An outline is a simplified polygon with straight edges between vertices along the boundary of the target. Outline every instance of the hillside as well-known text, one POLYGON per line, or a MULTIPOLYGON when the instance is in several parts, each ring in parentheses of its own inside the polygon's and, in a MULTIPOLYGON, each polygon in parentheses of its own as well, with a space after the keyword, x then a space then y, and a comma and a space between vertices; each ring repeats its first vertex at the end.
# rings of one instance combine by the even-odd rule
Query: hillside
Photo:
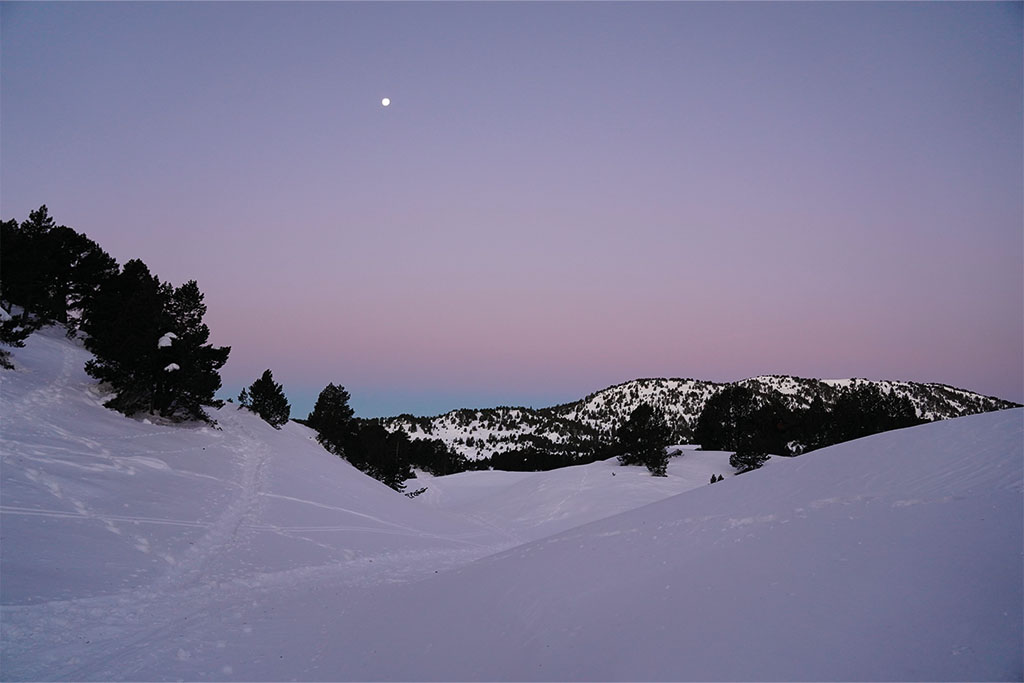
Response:
MULTIPOLYGON (((478 479, 413 480, 429 493, 411 501, 320 448, 310 429, 291 422, 278 432, 254 415, 231 405, 210 412, 218 426, 158 424, 126 418, 101 406, 105 397, 82 369, 90 354, 58 328, 45 328, 11 353, 17 369, 0 373, 0 527, 2 538, 0 558, 0 678, 8 679, 129 679, 151 654, 167 646, 166 659, 187 661, 201 653, 217 655, 216 641, 163 638, 199 619, 215 619, 223 629, 246 633, 230 606, 243 603, 239 617, 248 613, 248 596, 292 590, 320 590, 321 583, 345 594, 372 584, 406 581, 473 560, 543 534, 588 522, 705 484, 708 466, 728 476, 727 454, 703 469, 680 465, 656 486, 641 468, 616 468, 617 477, 598 478, 601 463, 565 470, 558 478, 521 483, 515 473, 465 473, 478 479), (514 496, 533 513, 518 522, 486 509, 484 491, 498 500, 514 496), (452 498, 477 498, 476 509, 445 510, 452 498), (593 480, 586 488, 573 478, 581 474, 593 480)), ((184 679, 230 677, 221 668, 189 670, 184 679)))
POLYGON ((0 678, 18 680, 1019 680, 1022 674, 1023 410, 966 417, 868 437, 796 458, 771 460, 762 470, 703 486, 727 455, 687 451, 673 459, 665 480, 607 462, 542 473, 472 472, 418 481, 428 492, 409 500, 320 449, 307 429, 293 423, 278 431, 232 405, 213 412, 219 427, 149 424, 104 409, 94 384, 81 372, 85 352, 51 328, 11 353, 18 370, 1 372, 0 678))
MULTIPOLYGON (((416 614, 393 624, 346 629, 341 636, 360 652, 382 639, 418 644, 395 654, 356 663, 355 676, 467 680, 1018 680, 1022 674, 1022 533, 1021 410, 951 420, 873 436, 792 459, 780 459, 756 472, 705 487, 499 554, 417 585, 399 587, 393 600, 416 605, 416 614), (436 618, 444 618, 445 629, 431 628, 436 618)), ((354 624, 373 607, 356 610, 354 624)))
POLYGON ((501 407, 489 409, 461 409, 433 417, 400 416, 382 419, 382 423, 390 430, 403 430, 412 438, 439 439, 471 460, 486 458, 493 454, 528 447, 543 439, 571 451, 608 432, 615 426, 622 423, 641 402, 649 403, 663 412, 671 424, 678 440, 688 440, 707 401, 718 392, 732 384, 742 385, 774 397, 790 408, 806 408, 815 396, 820 396, 828 406, 842 387, 872 385, 910 400, 919 418, 932 421, 1016 407, 1015 403, 942 384, 860 379, 822 380, 783 376, 760 376, 729 384, 690 379, 638 379, 601 390, 577 401, 548 408, 501 407))

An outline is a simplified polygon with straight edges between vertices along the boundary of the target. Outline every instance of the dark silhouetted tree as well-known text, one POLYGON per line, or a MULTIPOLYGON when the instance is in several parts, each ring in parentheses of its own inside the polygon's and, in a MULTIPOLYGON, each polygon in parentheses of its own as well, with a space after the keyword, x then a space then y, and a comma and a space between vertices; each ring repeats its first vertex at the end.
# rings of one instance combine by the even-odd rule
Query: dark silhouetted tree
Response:
POLYGON ((216 347, 209 343, 210 331, 203 319, 207 310, 203 295, 195 281, 190 281, 167 294, 166 311, 169 322, 169 333, 163 336, 162 356, 163 374, 157 406, 162 415, 182 419, 208 419, 201 406, 222 404, 214 398, 221 385, 220 371, 228 357, 231 347, 216 347))
MULTIPOLYGON (((758 454, 773 453, 784 455, 788 453, 786 428, 790 420, 787 409, 770 396, 738 384, 726 386, 708 400, 695 426, 694 435, 703 448, 709 450, 720 450, 758 454)), ((758 457, 750 457, 748 462, 756 462, 758 457)))
POLYGON ((436 476, 440 476, 465 471, 469 465, 466 457, 450 448, 440 439, 410 439, 406 448, 407 456, 410 465, 436 476))
POLYGON ((85 345, 96 357, 86 363, 86 373, 109 385, 116 395, 104 404, 108 407, 128 415, 144 411, 154 412, 164 373, 161 350, 158 346, 161 336, 168 331, 169 322, 164 312, 162 287, 141 260, 133 260, 126 263, 121 272, 102 287, 93 299, 83 325, 86 334, 85 345))
POLYGON ((632 413, 616 434, 614 449, 619 455, 621 465, 643 465, 655 476, 667 476, 668 455, 667 451, 670 429, 663 417, 648 404, 642 402, 632 413))
POLYGON ((274 382, 271 370, 267 368, 259 379, 258 379, 240 394, 239 401, 243 406, 254 412, 276 429, 278 429, 287 422, 290 416, 290 406, 284 394, 282 385, 274 382))
POLYGON ((412 477, 413 473, 405 453, 408 443, 408 437, 403 431, 389 432, 376 422, 368 420, 357 420, 355 432, 352 439, 345 446, 345 458, 352 464, 369 475, 397 491, 405 490, 404 481, 412 477))
POLYGON ((340 456, 345 457, 345 445, 351 441, 355 433, 354 412, 349 404, 350 394, 342 385, 327 384, 320 393, 316 402, 306 421, 307 425, 317 431, 317 440, 329 451, 340 456))
POLYGON ((89 238, 65 226, 57 226, 44 204, 19 226, 13 219, 0 225, 0 293, 5 301, 21 306, 26 313, 45 322, 57 322, 67 325, 70 335, 76 330, 82 317, 102 284, 118 274, 117 262, 89 238))

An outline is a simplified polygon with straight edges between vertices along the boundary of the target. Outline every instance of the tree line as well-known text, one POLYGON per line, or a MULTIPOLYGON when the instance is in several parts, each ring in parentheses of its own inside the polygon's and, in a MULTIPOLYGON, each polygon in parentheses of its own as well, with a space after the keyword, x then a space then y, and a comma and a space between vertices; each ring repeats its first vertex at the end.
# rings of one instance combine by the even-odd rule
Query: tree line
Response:
POLYGON ((766 461, 769 455, 797 455, 813 450, 877 433, 922 424, 910 400, 893 392, 885 392, 876 385, 866 384, 843 387, 826 403, 820 395, 815 395, 806 408, 790 408, 770 394, 739 385, 729 385, 708 400, 694 428, 695 439, 704 449, 732 451, 730 464, 740 472, 758 468, 766 461))
MULTIPOLYGON (((827 402, 817 394, 805 408, 789 407, 772 394, 737 384, 726 386, 707 401, 694 427, 693 440, 705 450, 731 451, 730 464, 739 473, 762 467, 770 455, 791 456, 873 434, 923 423, 909 399, 870 384, 854 385, 838 389, 827 402)), ((655 476, 665 476, 670 456, 667 449, 675 435, 663 411, 648 403, 640 403, 624 421, 604 435, 597 433, 589 440, 577 439, 556 443, 545 437, 530 434, 528 446, 498 453, 469 463, 471 469, 497 469, 519 471, 542 471, 617 457, 621 465, 643 465, 655 476)))

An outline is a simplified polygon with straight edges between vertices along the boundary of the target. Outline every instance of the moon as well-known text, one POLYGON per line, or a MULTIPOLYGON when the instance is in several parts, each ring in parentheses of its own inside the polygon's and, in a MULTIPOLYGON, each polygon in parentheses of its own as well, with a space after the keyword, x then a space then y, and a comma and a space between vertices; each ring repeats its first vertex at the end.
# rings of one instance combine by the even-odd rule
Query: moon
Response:
POLYGON ((390 98, 386 97, 381 100, 381 104, 384 108, 389 106, 391 102, 390 98))

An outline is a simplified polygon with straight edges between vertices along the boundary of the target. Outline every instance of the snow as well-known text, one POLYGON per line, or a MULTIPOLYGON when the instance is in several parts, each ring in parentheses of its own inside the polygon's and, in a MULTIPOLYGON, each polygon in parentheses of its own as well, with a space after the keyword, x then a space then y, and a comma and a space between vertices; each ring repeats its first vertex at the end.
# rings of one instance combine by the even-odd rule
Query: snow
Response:
POLYGON ((473 472, 411 480, 408 490, 427 487, 415 500, 399 495, 321 449, 308 429, 291 422, 279 431, 232 404, 210 412, 219 425, 163 425, 128 419, 102 407, 103 397, 81 368, 89 354, 56 329, 46 329, 11 354, 17 369, 0 373, 0 530, 0 677, 7 680, 1020 680, 1022 674, 1022 537, 1022 409, 983 414, 877 435, 791 459, 778 457, 756 472, 731 477, 726 454, 689 450, 671 459, 666 479, 608 461, 543 473, 473 472), (707 484, 719 472, 726 481, 707 484))
POLYGON ((177 339, 177 335, 172 332, 168 332, 161 337, 158 341, 158 348, 165 348, 170 347, 175 339, 177 339))
POLYGON ((406 482, 409 492, 425 486, 428 490, 416 497, 416 501, 426 506, 455 513, 481 522, 518 542, 537 539, 709 484, 712 474, 733 477, 733 470, 728 463, 730 452, 687 451, 669 460, 666 477, 652 477, 646 468, 635 466, 623 467, 614 459, 545 472, 476 471, 426 479, 413 479, 406 482))
POLYGON ((175 371, 180 370, 180 366, 176 363, 172 363, 168 365, 164 368, 165 373, 166 372, 171 372, 175 371))

